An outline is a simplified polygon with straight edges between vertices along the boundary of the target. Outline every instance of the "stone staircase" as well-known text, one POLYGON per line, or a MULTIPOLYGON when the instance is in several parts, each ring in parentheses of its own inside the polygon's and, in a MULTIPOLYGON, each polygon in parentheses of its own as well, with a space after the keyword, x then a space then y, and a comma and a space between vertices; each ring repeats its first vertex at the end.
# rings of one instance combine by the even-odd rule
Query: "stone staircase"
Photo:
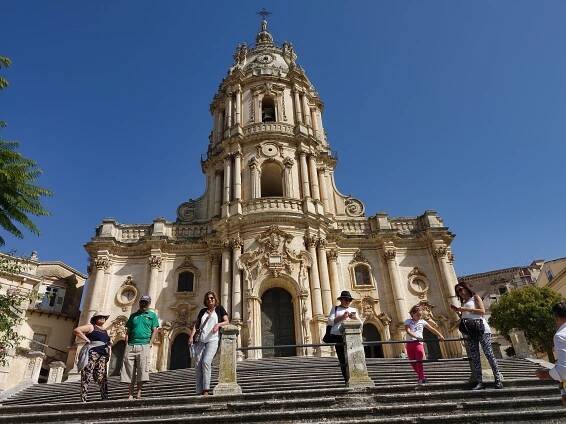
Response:
MULTIPOLYGON (((533 378, 537 365, 525 360, 499 360, 506 383, 503 391, 490 388, 478 392, 470 391, 467 381, 469 374, 468 362, 461 360, 450 360, 425 363, 429 384, 416 386, 416 377, 408 363, 399 359, 366 359, 369 374, 377 386, 372 388, 353 390, 345 387, 335 358, 315 358, 291 357, 238 362, 238 382, 242 388, 243 395, 212 396, 207 398, 194 395, 194 369, 187 369, 154 373, 144 389, 144 400, 126 401, 127 389, 115 376, 109 379, 110 401, 101 402, 95 386, 91 387, 88 404, 79 403, 79 382, 68 382, 51 385, 35 385, 5 400, 0 408, 0 423, 197 423, 259 423, 263 422, 284 423, 483 423, 501 422, 516 423, 566 423, 566 410, 561 405, 556 383, 540 382, 533 378)), ((213 386, 218 373, 213 369, 213 386)))

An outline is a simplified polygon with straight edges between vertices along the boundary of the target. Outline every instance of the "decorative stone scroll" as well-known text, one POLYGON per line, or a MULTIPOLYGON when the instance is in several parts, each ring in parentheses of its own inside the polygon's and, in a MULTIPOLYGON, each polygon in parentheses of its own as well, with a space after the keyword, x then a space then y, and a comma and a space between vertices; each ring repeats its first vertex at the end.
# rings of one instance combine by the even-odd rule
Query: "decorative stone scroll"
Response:
POLYGON ((359 300, 354 300, 353 304, 361 313, 361 317, 363 321, 370 319, 378 319, 379 315, 376 308, 380 300, 368 295, 359 300))
POLYGON ((345 211, 348 216, 356 217, 363 216, 365 211, 365 208, 363 204, 360 200, 350 197, 348 197, 345 201, 345 211))
POLYGON ((191 222, 195 220, 196 214, 195 216, 196 202, 191 199, 187 202, 183 203, 178 207, 177 212, 177 216, 179 221, 186 222, 191 222))

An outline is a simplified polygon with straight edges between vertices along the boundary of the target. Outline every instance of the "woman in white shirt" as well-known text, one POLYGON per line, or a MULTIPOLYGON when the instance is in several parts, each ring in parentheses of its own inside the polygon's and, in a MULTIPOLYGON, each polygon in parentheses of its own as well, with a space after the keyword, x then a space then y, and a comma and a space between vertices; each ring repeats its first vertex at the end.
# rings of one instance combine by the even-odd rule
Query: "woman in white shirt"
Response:
POLYGON ((437 330, 420 317, 422 317, 419 305, 414 305, 409 312, 411 318, 404 321, 407 343, 405 344, 407 356, 411 362, 411 366, 417 374, 418 378, 418 384, 424 384, 427 382, 422 361, 425 359, 425 354, 423 342, 423 331, 425 327, 431 332, 437 336, 440 340, 444 340, 443 335, 437 330))
MULTIPOLYGON (((349 319, 357 319, 357 309, 350 306, 353 299, 349 291, 342 291, 340 296, 338 298, 340 305, 333 307, 329 314, 327 325, 332 326, 331 333, 331 340, 327 341, 330 343, 343 343, 343 339, 341 331, 343 322, 349 319)), ((348 375, 343 344, 335 346, 336 353, 339 360, 341 371, 346 383, 348 380, 348 375)))
POLYGON ((205 308, 201 309, 195 322, 188 341, 190 346, 194 344, 195 366, 196 394, 208 395, 210 390, 211 372, 211 364, 217 350, 219 341, 219 329, 224 326, 229 324, 228 316, 226 311, 218 302, 216 294, 212 291, 208 291, 205 295, 203 301, 205 308), (198 330, 198 341, 193 340, 198 330))
POLYGON ((495 380, 495 388, 499 389, 503 388, 501 373, 494 355, 491 343, 491 330, 487 322, 484 317, 485 309, 481 297, 473 292, 473 290, 465 283, 461 282, 455 286, 455 292, 461 303, 461 308, 451 304, 451 309, 455 311, 461 315, 462 327, 468 334, 464 334, 469 350, 469 354, 475 379, 477 384, 472 390, 481 390, 485 388, 482 379, 482 374, 479 345, 481 344, 484 353, 490 364, 495 380))

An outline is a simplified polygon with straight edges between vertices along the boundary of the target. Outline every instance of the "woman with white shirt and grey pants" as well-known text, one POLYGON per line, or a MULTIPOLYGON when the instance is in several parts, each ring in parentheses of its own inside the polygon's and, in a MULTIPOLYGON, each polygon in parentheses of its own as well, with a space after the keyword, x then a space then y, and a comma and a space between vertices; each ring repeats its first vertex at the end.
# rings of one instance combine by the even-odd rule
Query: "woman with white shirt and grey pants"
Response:
POLYGON ((501 373, 494 355, 491 343, 491 330, 487 322, 484 317, 485 311, 482 299, 465 283, 460 283, 455 286, 455 292, 461 303, 461 308, 451 304, 451 309, 460 314, 461 318, 464 322, 464 330, 468 326, 470 331, 466 339, 469 349, 469 354, 475 379, 477 384, 472 390, 480 390, 485 388, 482 379, 482 372, 479 346, 481 346, 487 359, 492 369, 495 380, 495 388, 499 389, 503 388, 501 373), (474 330, 474 327, 479 327, 480 331, 474 330), (483 323, 483 333, 480 329, 483 323))
POLYGON ((212 291, 208 291, 204 297, 204 302, 205 308, 201 309, 197 317, 189 338, 189 345, 194 345, 193 349, 195 357, 195 368, 196 394, 208 395, 210 390, 211 372, 211 364, 217 350, 219 341, 219 329, 224 326, 229 324, 228 316, 226 311, 218 302, 217 295, 212 291), (194 340, 198 331, 198 340, 194 340))
POLYGON ((342 291, 340 297, 336 300, 340 300, 340 305, 333 307, 329 314, 327 325, 332 326, 330 343, 338 343, 340 344, 335 346, 336 353, 339 360, 341 371, 346 383, 348 380, 348 373, 346 365, 345 355, 342 335, 341 331, 343 322, 348 319, 357 319, 357 312, 356 308, 350 307, 350 305, 353 299, 349 291, 342 291))

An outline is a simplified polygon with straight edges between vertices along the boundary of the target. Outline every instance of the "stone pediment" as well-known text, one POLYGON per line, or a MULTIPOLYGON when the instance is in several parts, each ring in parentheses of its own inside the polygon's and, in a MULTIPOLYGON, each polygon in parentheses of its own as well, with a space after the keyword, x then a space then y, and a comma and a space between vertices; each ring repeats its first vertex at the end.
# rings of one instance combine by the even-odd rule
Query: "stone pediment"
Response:
POLYGON ((283 231, 279 227, 274 225, 267 230, 256 237, 255 242, 259 247, 257 249, 246 252, 238 259, 237 264, 239 268, 244 271, 244 280, 247 284, 247 288, 251 289, 262 274, 269 275, 275 277, 285 274, 292 277, 294 273, 298 281, 302 284, 306 277, 307 268, 311 266, 312 262, 312 256, 305 250, 297 252, 291 249, 290 244, 293 239, 292 235, 283 231))

